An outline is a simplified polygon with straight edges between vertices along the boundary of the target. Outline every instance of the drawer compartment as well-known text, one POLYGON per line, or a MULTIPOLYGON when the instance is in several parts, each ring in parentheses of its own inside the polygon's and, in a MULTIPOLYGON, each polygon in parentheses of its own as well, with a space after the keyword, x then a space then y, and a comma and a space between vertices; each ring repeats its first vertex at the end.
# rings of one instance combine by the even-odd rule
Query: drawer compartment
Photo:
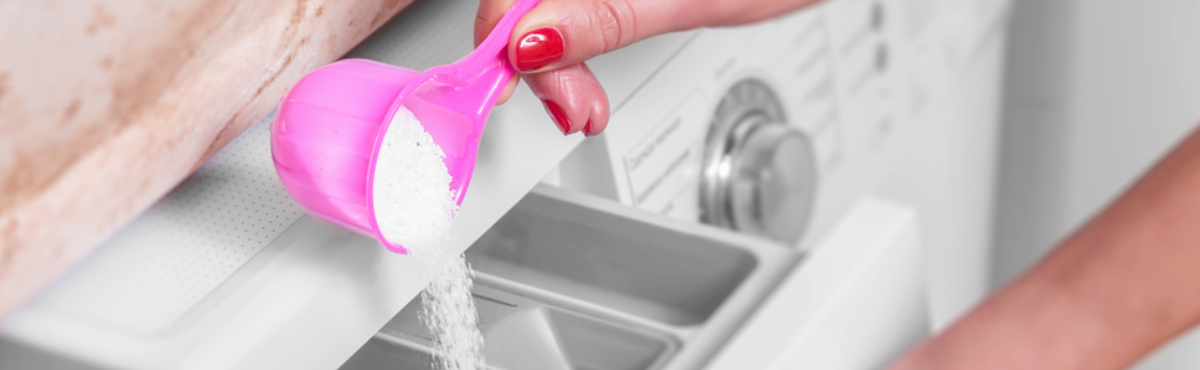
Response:
MULTIPOLYGON (((553 187, 540 186, 527 195, 464 253, 476 273, 474 292, 489 367, 496 369, 675 369, 696 367, 710 357, 800 257, 794 250, 724 230, 646 212, 608 200, 553 187)), ((422 300, 415 298, 345 364, 344 369, 363 369, 430 361, 431 335, 418 317, 422 300), (420 360, 395 360, 397 353, 420 360)))
MULTIPOLYGON (((473 293, 480 318, 480 329, 485 338, 485 356, 491 369, 594 369, 637 370, 658 368, 678 348, 678 344, 667 335, 626 323, 598 318, 554 306, 485 286, 477 286, 473 293)), ((431 334, 418 318, 423 303, 419 298, 414 300, 348 361, 343 365, 342 369, 412 368, 417 369, 429 368, 431 361, 431 334)))
MULTIPOLYGON (((477 241, 466 253, 467 260, 477 272, 548 291, 642 317, 678 326, 696 325, 704 322, 756 267, 757 261, 750 251, 696 235, 574 203, 566 202, 536 192, 529 195, 477 241)), ((622 208, 627 212, 641 213, 637 210, 622 208)))

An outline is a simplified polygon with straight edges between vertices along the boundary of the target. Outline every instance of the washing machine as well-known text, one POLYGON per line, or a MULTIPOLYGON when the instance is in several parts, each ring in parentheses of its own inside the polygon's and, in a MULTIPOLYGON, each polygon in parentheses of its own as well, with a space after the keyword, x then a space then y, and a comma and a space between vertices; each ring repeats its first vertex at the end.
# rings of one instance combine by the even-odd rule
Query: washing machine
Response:
POLYGON ((987 256, 1002 54, 1008 2, 1001 1, 849 0, 832 1, 768 22, 732 29, 711 29, 665 36, 596 59, 590 67, 617 98, 612 116, 613 130, 581 144, 546 182, 606 198, 643 210, 757 237, 806 253, 815 251, 854 204, 867 196, 880 196, 915 207, 923 220, 935 323, 943 325, 980 297, 986 288, 987 256), (639 64, 641 60, 658 57, 663 61, 651 67, 639 64))
MULTIPOLYGON (((454 226, 455 244, 475 270, 475 298, 489 366, 496 369, 767 369, 877 369, 976 304, 987 292, 988 247, 1001 68, 1008 3, 1002 0, 831 0, 776 19, 747 26, 678 32, 647 39, 589 62, 612 102, 611 126, 596 138, 562 137, 529 90, 521 86, 510 101, 494 111, 481 144, 478 167, 454 226)), ((86 369, 431 368, 431 337, 418 318, 426 276, 415 257, 390 253, 377 242, 310 217, 288 198, 273 170, 269 147, 269 115, 242 134, 177 188, 0 326, 0 367, 86 369)), ((457 60, 470 51, 476 1, 426 0, 414 3, 348 55, 420 69, 457 60)))

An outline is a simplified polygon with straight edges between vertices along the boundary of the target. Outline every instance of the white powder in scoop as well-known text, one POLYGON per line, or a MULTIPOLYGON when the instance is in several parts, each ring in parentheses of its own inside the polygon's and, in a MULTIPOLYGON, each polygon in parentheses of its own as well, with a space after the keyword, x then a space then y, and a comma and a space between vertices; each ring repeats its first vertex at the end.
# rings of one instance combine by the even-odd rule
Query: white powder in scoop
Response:
POLYGON ((449 231, 456 207, 453 193, 450 189, 451 177, 443 160, 444 154, 411 111, 402 106, 396 113, 386 132, 377 158, 373 191, 377 222, 386 240, 400 244, 411 252, 437 246, 449 231))
POLYGON ((454 201, 455 193, 449 189, 451 177, 443 160, 444 154, 411 111, 401 106, 386 131, 376 164, 373 197, 377 222, 384 237, 403 246, 422 262, 424 275, 431 281, 421 295, 424 305, 420 317, 433 334, 436 368, 449 370, 484 369, 485 363, 482 353, 483 338, 477 327, 478 316, 471 293, 473 273, 461 254, 455 254, 446 249, 453 240, 450 235, 451 223, 457 209, 454 201))

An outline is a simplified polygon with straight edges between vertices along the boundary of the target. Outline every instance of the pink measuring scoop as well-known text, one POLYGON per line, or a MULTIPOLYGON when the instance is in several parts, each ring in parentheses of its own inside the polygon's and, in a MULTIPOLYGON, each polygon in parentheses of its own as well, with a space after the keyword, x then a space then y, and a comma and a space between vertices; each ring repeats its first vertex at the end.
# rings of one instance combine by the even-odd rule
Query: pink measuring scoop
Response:
POLYGON ((492 108, 516 72, 509 63, 506 48, 517 21, 541 0, 517 0, 485 40, 470 54, 457 62, 420 72, 361 59, 342 60, 316 70, 302 78, 282 100, 271 130, 271 146, 275 167, 286 190, 304 208, 318 218, 375 238, 392 251, 407 254, 407 249, 384 238, 377 224, 372 196, 377 156, 387 128, 397 110, 403 106, 411 111, 446 154, 444 161, 452 178, 450 186, 456 195, 455 204, 461 204, 473 174, 480 140, 492 108))

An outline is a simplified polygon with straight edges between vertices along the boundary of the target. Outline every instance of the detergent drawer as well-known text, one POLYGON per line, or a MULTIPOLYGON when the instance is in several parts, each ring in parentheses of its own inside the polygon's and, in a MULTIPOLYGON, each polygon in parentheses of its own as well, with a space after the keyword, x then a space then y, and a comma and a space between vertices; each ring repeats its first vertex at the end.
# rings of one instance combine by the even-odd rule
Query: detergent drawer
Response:
MULTIPOLYGON (((569 368, 626 369, 691 368, 701 365, 726 338, 742 323, 801 256, 794 249, 700 224, 683 221, 629 207, 607 199, 542 185, 531 192, 466 251, 466 258, 476 272, 474 293, 486 342, 484 351, 490 366, 500 369, 553 368, 556 363, 569 368), (516 355, 540 352, 541 356, 516 355)), ((430 335, 417 318, 422 300, 416 298, 342 366, 346 369, 375 368, 403 363, 429 363, 430 335)))

